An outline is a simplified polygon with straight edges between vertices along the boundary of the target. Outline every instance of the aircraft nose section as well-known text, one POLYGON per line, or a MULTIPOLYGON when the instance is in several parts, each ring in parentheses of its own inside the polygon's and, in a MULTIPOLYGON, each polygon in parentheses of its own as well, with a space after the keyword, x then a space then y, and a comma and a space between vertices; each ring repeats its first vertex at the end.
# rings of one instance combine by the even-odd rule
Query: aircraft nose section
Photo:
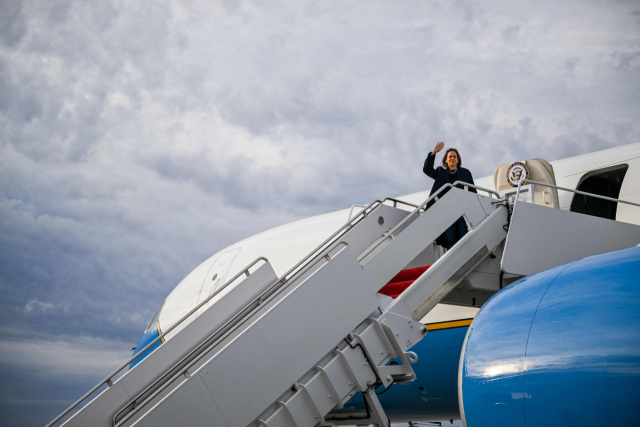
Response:
MULTIPOLYGON (((137 354, 160 335, 159 323, 155 321, 141 337, 136 345, 136 349, 133 355, 137 354)), ((129 364, 129 369, 131 369, 139 363, 164 342, 164 338, 160 339, 152 346, 148 349, 143 354, 129 364)))

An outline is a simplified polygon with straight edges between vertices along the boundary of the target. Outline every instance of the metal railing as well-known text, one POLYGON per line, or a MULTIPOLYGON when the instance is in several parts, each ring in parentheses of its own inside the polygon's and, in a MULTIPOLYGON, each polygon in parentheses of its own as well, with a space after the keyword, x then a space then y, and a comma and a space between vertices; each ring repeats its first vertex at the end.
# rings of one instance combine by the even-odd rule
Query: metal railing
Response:
POLYGON ((467 190, 468 188, 472 188, 483 191, 490 194, 491 195, 495 195, 498 199, 502 199, 502 198, 498 192, 479 186, 472 184, 467 183, 463 181, 456 181, 452 184, 446 184, 453 186, 462 185, 464 190, 467 190))
MULTIPOLYGON (((394 202, 394 208, 398 204, 404 204, 413 207, 417 207, 417 205, 391 198, 386 198, 382 201, 377 200, 368 205, 356 205, 352 206, 347 223, 317 247, 313 251, 266 290, 243 308, 231 319, 202 341, 202 343, 170 368, 160 377, 135 396, 132 400, 113 416, 112 425, 115 426, 119 423, 129 418, 130 414, 123 415, 129 408, 134 409, 139 405, 138 401, 156 387, 168 376, 173 372, 177 370, 181 372, 175 373, 171 379, 165 383, 167 385, 186 371, 204 355, 208 352, 209 348, 205 349, 200 355, 195 356, 194 360, 189 361, 187 365, 179 367, 184 363, 203 347, 208 344, 215 347, 216 343, 211 343, 217 335, 223 333, 224 329, 235 326, 234 322, 244 313, 253 310, 265 302, 278 289, 275 289, 278 284, 281 286, 290 279, 286 279, 287 276, 299 267, 302 267, 299 271, 304 269, 303 263, 324 248, 328 249, 342 231, 345 231, 353 226, 351 219, 351 214, 354 207, 358 206, 365 208, 357 214, 358 217, 361 213, 365 218, 369 212, 388 201, 394 202)), ((161 390, 167 386, 161 386, 161 388, 152 392, 145 400, 151 399, 161 390)))
MULTIPOLYGON (((499 199, 501 199, 500 195, 495 191, 461 181, 456 181, 452 184, 445 184, 420 205, 417 205, 415 209, 405 218, 393 228, 386 233, 388 238, 390 236, 393 238, 395 232, 414 216, 417 215, 421 215, 426 209, 427 204, 432 201, 437 201, 440 194, 449 188, 453 188, 457 185, 464 185, 465 188, 470 187, 484 191, 495 196, 499 199)), ((370 254, 386 240, 383 239, 370 247, 366 254, 362 254, 361 257, 364 258, 370 254)))
MULTIPOLYGON (((116 426, 126 421, 148 402, 154 398, 181 376, 188 376, 189 370, 221 342, 234 332, 234 328, 244 321, 246 317, 254 314, 254 310, 269 302, 276 296, 278 291, 285 283, 279 281, 275 283, 281 285, 277 287, 272 286, 238 312, 234 317, 229 320, 203 341, 199 348, 208 345, 204 350, 197 355, 184 366, 180 366, 186 357, 166 371, 166 373, 148 386, 112 417, 112 425, 116 426), (160 382, 172 373, 172 377, 160 385, 160 382), (129 413, 124 413, 130 409, 129 413)), ((314 258, 313 262, 319 261, 314 258)), ((345 242, 340 243, 346 246, 345 242)))
POLYGON ((112 379, 126 367, 145 353, 151 347, 173 330, 217 295, 228 286, 244 274, 247 278, 250 274, 249 270, 260 261, 268 262, 268 259, 264 257, 259 257, 251 263, 245 268, 195 307, 164 332, 146 346, 99 383, 46 426, 51 427, 70 412, 91 395, 105 384, 109 387, 113 386, 112 379))
MULTIPOLYGON (((96 391, 106 384, 109 387, 113 386, 113 378, 132 362, 145 353, 148 349, 173 330, 181 323, 207 303, 221 291, 243 274, 247 273, 249 269, 261 260, 268 262, 266 258, 260 257, 211 295, 184 316, 162 334, 155 339, 113 372, 84 395, 46 426, 51 427, 76 408, 96 391)), ((250 306, 279 285, 283 285, 289 280, 288 276, 295 272, 312 257, 319 251, 331 244, 335 237, 339 237, 359 222, 360 217, 364 218, 376 207, 385 203, 379 200, 375 200, 362 210, 353 218, 348 220, 344 225, 318 246, 293 267, 282 276, 262 294, 237 314, 232 320, 234 320, 250 306)), ((174 369, 176 365, 174 365, 168 372, 174 369)), ((221 328, 227 327, 228 323, 221 328)), ((219 330, 213 334, 218 334, 219 330)))
MULTIPOLYGON (((394 202, 393 203, 393 207, 396 208, 398 204, 403 204, 414 208, 418 206, 417 205, 397 199, 393 198, 386 198, 380 203, 383 204, 388 201, 394 202)), ((367 206, 366 205, 354 204, 351 208, 349 214, 349 220, 351 219, 353 212, 354 208, 360 207, 361 208, 365 208, 366 210, 367 206)))
POLYGON ((385 198, 383 201, 383 203, 387 201, 391 201, 393 202, 393 206, 394 208, 397 207, 398 204, 402 204, 415 208, 419 205, 417 205, 404 201, 394 198, 385 198))
POLYGON ((353 204, 350 210, 348 219, 350 220, 352 217, 352 215, 354 208, 358 207, 362 208, 366 208, 367 206, 365 205, 353 204))
POLYGON ((303 264, 314 262, 315 258, 310 260, 317 253, 328 248, 357 223, 353 223, 351 216, 354 207, 363 207, 363 210, 359 212, 354 219, 360 217, 366 218, 371 211, 388 201, 393 202, 394 208, 400 203, 417 209, 418 205, 392 198, 386 198, 382 201, 377 200, 368 205, 353 205, 350 212, 348 221, 338 230, 318 246, 261 294, 243 308, 232 318, 214 332, 197 347, 170 368, 161 376, 139 393, 113 416, 112 422, 113 426, 128 419, 135 408, 141 406, 137 401, 147 395, 144 401, 150 400, 169 384, 189 369, 195 363, 224 337, 220 337, 216 342, 212 342, 217 335, 224 334, 224 330, 236 326, 236 320, 246 312, 250 312, 265 302, 283 285, 291 279, 286 279, 291 273, 305 270, 303 264), (179 367, 199 350, 207 344, 210 346, 184 366, 179 367), (153 391, 164 379, 177 369, 177 372, 163 386, 153 391), (123 414, 131 408, 129 413, 123 414))
POLYGON ((595 194, 572 189, 567 188, 545 183, 523 179, 519 184, 515 200, 517 202, 520 194, 520 190, 523 184, 525 183, 543 186, 553 188, 560 190, 571 192, 582 195, 597 198, 614 202, 618 202, 639 207, 640 207, 640 204, 627 201, 599 195, 595 194))
POLYGON ((388 198, 382 201, 377 200, 368 205, 353 218, 348 220, 344 225, 318 246, 286 273, 242 309, 233 317, 204 340, 199 346, 170 368, 160 377, 138 394, 126 405, 115 414, 112 421, 113 427, 132 416, 132 411, 120 418, 129 408, 142 407, 137 401, 149 392, 174 371, 179 370, 165 384, 146 397, 145 401, 153 398, 164 388, 187 370, 214 346, 225 337, 221 337, 212 343, 217 335, 229 333, 225 329, 234 328, 239 318, 247 312, 251 313, 256 308, 269 300, 283 285, 291 280, 288 276, 294 273, 292 277, 299 272, 304 270, 307 265, 315 261, 314 255, 323 250, 327 249, 348 231, 360 221, 353 222, 360 217, 365 218, 373 210, 387 201, 392 201, 409 205, 416 206, 408 203, 388 198), (207 344, 210 346, 206 349, 186 366, 178 367, 197 351, 207 344))
MULTIPOLYGON (((416 209, 388 233, 391 235, 410 218, 422 209, 439 194, 447 188, 460 184, 482 190, 499 196, 497 192, 459 181, 452 184, 446 184, 419 206, 414 204, 391 198, 387 198, 382 201, 376 200, 368 205, 354 217, 349 219, 345 224, 314 249, 259 296, 241 310, 229 321, 215 332, 176 364, 171 367, 165 374, 155 381, 142 392, 137 395, 133 400, 114 415, 114 426, 117 417, 140 397, 154 387, 173 370, 200 349, 221 331, 228 326, 257 302, 262 303, 265 295, 270 295, 290 280, 289 276, 303 269, 305 264, 320 251, 328 247, 355 225, 377 207, 391 200, 396 208, 398 203, 413 207, 416 209)), ((84 395, 46 426, 51 427, 76 408, 89 397, 104 385, 112 387, 114 377, 132 362, 140 357, 150 348, 206 304, 228 286, 244 274, 249 277, 249 269, 260 261, 269 262, 265 257, 259 257, 239 273, 190 311, 174 324, 113 372, 84 395)))

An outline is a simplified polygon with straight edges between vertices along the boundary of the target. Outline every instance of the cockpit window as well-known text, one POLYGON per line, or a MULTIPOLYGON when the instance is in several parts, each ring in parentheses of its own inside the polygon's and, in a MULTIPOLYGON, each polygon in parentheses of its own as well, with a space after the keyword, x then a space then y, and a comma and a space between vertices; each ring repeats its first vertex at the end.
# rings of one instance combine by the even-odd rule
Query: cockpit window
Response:
POLYGON ((154 324, 158 321, 160 315, 166 301, 166 299, 157 310, 149 323, 146 329, 147 330, 154 324))
MULTIPOLYGON (((623 164, 597 171, 592 171, 586 174, 582 177, 578 186, 577 190, 617 199, 619 198, 620 192, 625 175, 628 169, 628 164, 623 164)), ((613 220, 616 220, 617 202, 602 199, 578 194, 574 194, 570 209, 571 211, 613 220)))

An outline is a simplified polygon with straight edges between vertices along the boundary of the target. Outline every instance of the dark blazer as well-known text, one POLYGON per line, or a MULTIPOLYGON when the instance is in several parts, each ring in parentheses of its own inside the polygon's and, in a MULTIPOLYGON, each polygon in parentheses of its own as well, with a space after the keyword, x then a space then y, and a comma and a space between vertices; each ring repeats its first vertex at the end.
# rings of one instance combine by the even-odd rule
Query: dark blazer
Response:
MULTIPOLYGON (((448 168, 446 169, 441 166, 434 168, 435 155, 429 152, 428 156, 424 163, 423 172, 430 177, 435 180, 430 193, 430 196, 448 182, 450 173, 448 168)), ((471 173, 468 169, 459 166, 458 170, 456 180, 465 182, 469 184, 475 185, 471 173)), ((469 187, 468 190, 477 194, 476 188, 469 187)), ((458 184, 456 187, 463 189, 463 185, 458 184)), ((446 194, 446 190, 441 194, 442 195, 446 194)))
MULTIPOLYGON (((423 172, 435 181, 430 192, 430 196, 451 180, 451 183, 458 181, 462 181, 474 185, 474 183, 471 172, 465 168, 459 167, 455 176, 451 175, 448 168, 443 168, 441 165, 434 169, 435 156, 430 152, 424 164, 423 172)), ((455 222, 443 233, 435 240, 437 244, 444 247, 449 248, 458 240, 468 232, 465 220, 461 217, 455 222)), ((427 209, 436 202, 432 200, 427 205, 427 209)), ((477 193, 475 188, 469 187, 468 190, 472 192, 477 193)), ((440 197, 447 193, 448 189, 439 194, 440 197)), ((459 184, 455 186, 463 189, 464 185, 459 184)))

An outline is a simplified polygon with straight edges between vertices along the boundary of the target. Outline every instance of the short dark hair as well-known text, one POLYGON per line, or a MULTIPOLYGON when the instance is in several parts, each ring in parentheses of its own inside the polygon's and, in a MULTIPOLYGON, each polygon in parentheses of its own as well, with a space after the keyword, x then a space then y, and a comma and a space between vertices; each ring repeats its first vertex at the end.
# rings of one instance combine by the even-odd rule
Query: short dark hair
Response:
POLYGON ((451 153, 452 151, 456 153, 458 158, 458 162, 457 166, 460 167, 462 166, 462 160, 460 155, 457 149, 453 148, 448 148, 450 149, 447 149, 442 160, 442 164, 443 168, 448 169, 448 165, 446 161, 446 160, 450 151, 451 153))

